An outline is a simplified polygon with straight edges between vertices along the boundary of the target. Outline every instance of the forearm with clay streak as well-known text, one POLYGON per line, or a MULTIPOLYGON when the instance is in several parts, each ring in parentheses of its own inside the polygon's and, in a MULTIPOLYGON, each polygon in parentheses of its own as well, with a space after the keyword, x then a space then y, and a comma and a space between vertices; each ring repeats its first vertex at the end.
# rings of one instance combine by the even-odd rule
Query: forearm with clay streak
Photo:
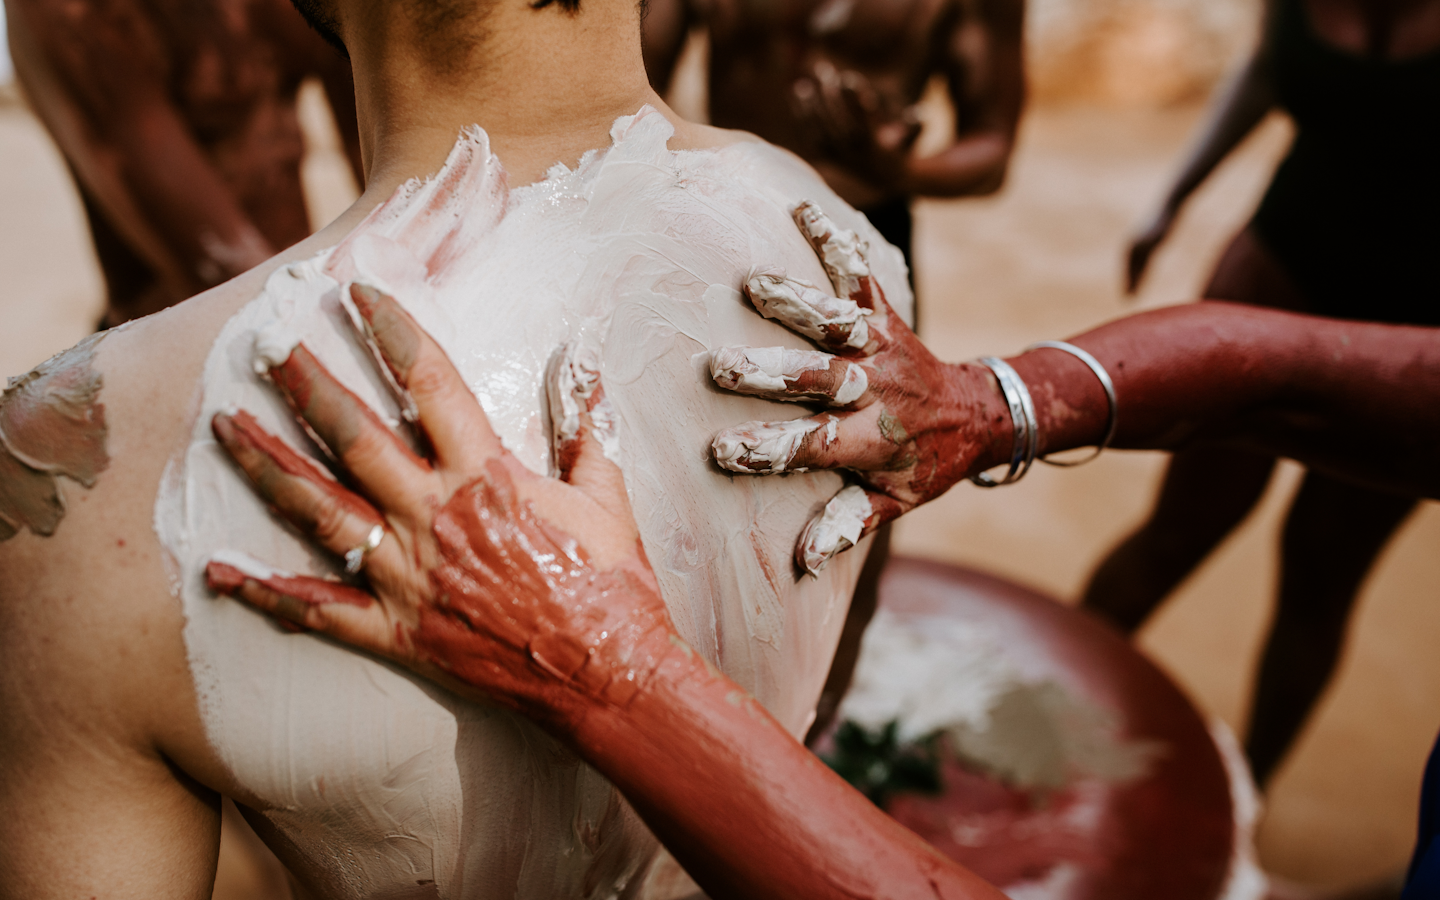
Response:
POLYGON ((978 877, 945 858, 858 793, 800 745, 759 704, 677 640, 645 692, 637 694, 624 710, 597 706, 579 720, 570 738, 584 756, 617 785, 659 838, 711 898, 835 898, 983 898, 997 900, 1005 896, 978 877))

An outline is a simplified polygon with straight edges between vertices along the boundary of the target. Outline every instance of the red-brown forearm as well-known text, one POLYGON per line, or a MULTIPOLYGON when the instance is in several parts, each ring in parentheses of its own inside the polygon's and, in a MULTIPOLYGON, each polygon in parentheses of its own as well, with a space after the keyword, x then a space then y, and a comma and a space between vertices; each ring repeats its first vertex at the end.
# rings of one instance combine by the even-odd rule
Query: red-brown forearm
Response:
POLYGON ((938 153, 925 157, 912 157, 907 160, 900 187, 903 193, 914 196, 951 197, 992 193, 1003 183, 1012 147, 1011 136, 997 132, 965 136, 938 153))
MULTIPOLYGON (((1114 380, 1119 403, 1116 448, 1174 449, 1192 440, 1219 439, 1243 443, 1348 476, 1399 490, 1437 496, 1440 485, 1432 464, 1440 438, 1440 330, 1325 319, 1214 301, 1144 313, 1113 322, 1071 339, 1098 358, 1114 380)), ((1103 433, 1108 412, 1102 388, 1081 362, 1063 353, 1048 350, 1029 352, 1011 360, 1035 398, 1044 453, 1095 443, 1103 433)))
POLYGON ((810 754, 753 699, 678 642, 646 689, 623 709, 591 707, 579 720, 571 737, 585 757, 617 785, 658 836, 712 898, 726 898, 1001 898, 1000 892, 944 857, 883 813, 810 754))

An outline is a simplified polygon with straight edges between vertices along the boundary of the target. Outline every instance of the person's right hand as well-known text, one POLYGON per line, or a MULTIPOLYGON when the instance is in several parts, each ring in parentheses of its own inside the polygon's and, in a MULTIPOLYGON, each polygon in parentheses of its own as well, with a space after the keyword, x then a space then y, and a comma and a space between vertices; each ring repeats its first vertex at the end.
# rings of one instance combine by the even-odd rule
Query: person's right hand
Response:
POLYGON ((1134 295, 1154 253, 1166 238, 1173 226, 1177 215, 1176 211, 1166 205, 1156 212, 1147 225, 1132 239, 1127 255, 1125 291, 1127 295, 1134 295))
POLYGON ((592 431, 591 413, 603 400, 597 368, 570 352, 556 357, 549 374, 559 479, 534 474, 504 448, 472 393, 442 350, 391 297, 356 284, 351 294, 365 326, 363 338, 384 365, 418 426, 427 455, 413 453, 361 400, 341 385, 301 343, 270 364, 270 378, 346 479, 343 483, 240 411, 214 417, 213 433, 269 505, 315 543, 358 564, 364 582, 345 582, 284 573, 234 554, 221 554, 206 567, 209 585, 292 623, 399 663, 466 696, 488 698, 563 731, 596 703, 622 708, 647 682, 678 641, 643 551, 618 467, 606 459, 592 431))
POLYGON ((808 524, 796 547, 796 561, 803 570, 815 575, 835 556, 883 524, 940 495, 960 481, 1009 457, 1012 429, 1008 409, 989 370, 976 364, 942 364, 891 309, 869 268, 865 246, 853 232, 841 230, 811 202, 797 205, 793 216, 823 264, 839 297, 783 275, 757 274, 746 280, 744 292, 760 313, 815 341, 829 353, 773 348, 723 348, 712 354, 711 375, 721 388, 774 400, 821 403, 832 411, 789 421, 748 423, 722 431, 712 442, 716 462, 731 472, 760 475, 819 468, 846 468, 862 482, 843 490, 808 524))

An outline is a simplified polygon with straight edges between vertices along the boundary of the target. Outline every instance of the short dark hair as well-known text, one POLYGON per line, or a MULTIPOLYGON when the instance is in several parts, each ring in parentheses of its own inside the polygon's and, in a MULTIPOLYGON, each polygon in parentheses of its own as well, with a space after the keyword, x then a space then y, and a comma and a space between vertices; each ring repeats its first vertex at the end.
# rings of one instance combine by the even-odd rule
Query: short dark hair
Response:
POLYGON ((339 21, 334 11, 326 0, 292 0, 292 4, 307 22, 309 26, 340 52, 348 60, 349 54, 339 33, 339 21))
MULTIPOLYGON (((409 11, 424 37, 435 42, 437 46, 436 60, 441 62, 442 67, 453 68, 473 44, 473 36, 459 37, 455 28, 458 22, 478 12, 476 0, 408 0, 409 11)), ((311 27, 348 59, 349 54, 340 35, 339 19, 327 0, 291 0, 294 6, 311 27)), ((580 0, 531 0, 531 8, 538 10, 555 4, 571 15, 579 12, 580 0)))

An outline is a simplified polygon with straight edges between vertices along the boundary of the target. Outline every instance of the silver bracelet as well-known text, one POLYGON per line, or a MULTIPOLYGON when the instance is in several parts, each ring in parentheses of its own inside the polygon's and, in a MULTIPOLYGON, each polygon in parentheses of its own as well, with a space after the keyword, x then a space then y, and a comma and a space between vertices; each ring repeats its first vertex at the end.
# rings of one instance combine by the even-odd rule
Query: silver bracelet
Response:
POLYGON ((1008 470, 1003 479, 997 481, 982 471, 971 478, 972 482, 978 486, 988 488, 1017 482, 1026 474, 1033 463, 1038 449, 1038 427, 1032 399, 1024 382, 1010 365, 996 357, 983 357, 977 362, 989 368, 997 379, 1010 411, 1013 430, 1012 452, 1008 470))
POLYGON ((1063 341, 1041 341, 1026 347, 1024 352, 1047 348, 1061 351, 1070 354, 1085 364, 1097 378, 1106 394, 1108 406, 1108 425, 1104 436, 1091 455, 1075 461, 1056 461, 1041 456, 1041 461, 1054 466, 1063 467, 1077 466, 1094 460, 1109 446, 1115 434, 1118 422, 1118 399, 1113 382, 1105 369, 1093 355, 1078 347, 1063 341))

